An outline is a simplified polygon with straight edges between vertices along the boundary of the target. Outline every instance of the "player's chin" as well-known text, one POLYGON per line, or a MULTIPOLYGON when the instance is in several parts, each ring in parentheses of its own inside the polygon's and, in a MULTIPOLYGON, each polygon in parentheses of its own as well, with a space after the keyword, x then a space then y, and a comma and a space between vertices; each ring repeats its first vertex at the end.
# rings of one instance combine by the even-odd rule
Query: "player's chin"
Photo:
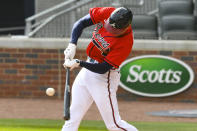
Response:
POLYGON ((113 28, 108 22, 104 24, 104 28, 110 33, 116 36, 118 36, 124 34, 127 29, 128 28, 120 29, 113 28))

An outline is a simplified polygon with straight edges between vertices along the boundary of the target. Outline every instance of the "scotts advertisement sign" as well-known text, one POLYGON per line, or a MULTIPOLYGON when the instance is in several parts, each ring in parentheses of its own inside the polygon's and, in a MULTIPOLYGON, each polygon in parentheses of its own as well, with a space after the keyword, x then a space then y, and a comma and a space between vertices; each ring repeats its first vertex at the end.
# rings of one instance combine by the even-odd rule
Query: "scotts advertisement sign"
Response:
POLYGON ((189 88, 192 83, 194 79, 194 73, 190 67, 188 65, 181 61, 175 58, 158 55, 147 55, 145 56, 135 57, 131 59, 127 60, 121 65, 120 70, 121 75, 120 82, 120 86, 127 90, 128 91, 138 95, 144 96, 155 97, 161 97, 173 95, 181 92, 189 88))

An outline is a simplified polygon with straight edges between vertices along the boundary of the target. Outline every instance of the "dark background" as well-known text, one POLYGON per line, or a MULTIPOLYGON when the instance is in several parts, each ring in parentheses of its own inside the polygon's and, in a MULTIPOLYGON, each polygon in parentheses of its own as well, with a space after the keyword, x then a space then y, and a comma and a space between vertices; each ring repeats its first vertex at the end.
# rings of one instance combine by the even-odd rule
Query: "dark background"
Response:
POLYGON ((0 35, 15 34, 24 34, 24 29, 8 31, 2 31, 1 29, 3 29, 13 27, 25 27, 25 19, 30 16, 32 16, 35 12, 35 1, 33 0, 1 0, 0 3, 0 31, 0 35))

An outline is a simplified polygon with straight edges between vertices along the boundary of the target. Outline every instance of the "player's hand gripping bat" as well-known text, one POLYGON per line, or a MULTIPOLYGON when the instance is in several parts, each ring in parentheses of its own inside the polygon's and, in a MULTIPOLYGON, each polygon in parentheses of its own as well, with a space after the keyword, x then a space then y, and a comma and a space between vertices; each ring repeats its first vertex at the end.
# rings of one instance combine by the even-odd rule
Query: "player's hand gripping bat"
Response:
POLYGON ((65 85, 64 100, 64 120, 69 120, 70 118, 70 99, 71 95, 70 88, 70 71, 68 67, 67 66, 66 73, 66 78, 65 85))

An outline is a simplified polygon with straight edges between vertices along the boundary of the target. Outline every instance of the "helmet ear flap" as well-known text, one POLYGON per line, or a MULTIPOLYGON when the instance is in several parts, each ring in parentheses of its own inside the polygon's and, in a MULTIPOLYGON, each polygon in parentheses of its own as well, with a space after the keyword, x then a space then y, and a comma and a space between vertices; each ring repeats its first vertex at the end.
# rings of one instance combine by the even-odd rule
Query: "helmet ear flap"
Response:
POLYGON ((110 16, 109 21, 110 25, 115 28, 120 29, 126 28, 126 27, 130 25, 133 18, 133 14, 131 10, 128 8, 124 7, 120 7, 120 8, 115 9, 110 16))

